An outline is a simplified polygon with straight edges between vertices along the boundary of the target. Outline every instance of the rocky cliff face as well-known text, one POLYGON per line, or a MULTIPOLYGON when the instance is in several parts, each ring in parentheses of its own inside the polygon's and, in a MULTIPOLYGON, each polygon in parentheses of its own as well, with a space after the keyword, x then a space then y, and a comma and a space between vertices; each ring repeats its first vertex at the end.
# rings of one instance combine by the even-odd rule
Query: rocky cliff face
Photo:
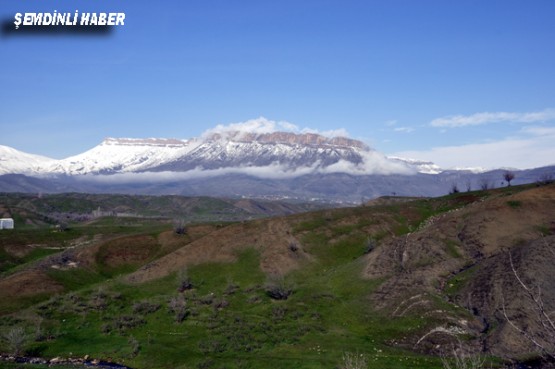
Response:
POLYGON ((366 150, 370 149, 360 141, 342 137, 337 137, 329 138, 316 134, 310 133, 298 134, 287 132, 277 132, 261 134, 238 132, 233 132, 225 135, 219 134, 214 134, 208 138, 212 141, 226 139, 231 141, 247 143, 257 143, 274 145, 283 144, 294 146, 319 146, 336 147, 366 150))

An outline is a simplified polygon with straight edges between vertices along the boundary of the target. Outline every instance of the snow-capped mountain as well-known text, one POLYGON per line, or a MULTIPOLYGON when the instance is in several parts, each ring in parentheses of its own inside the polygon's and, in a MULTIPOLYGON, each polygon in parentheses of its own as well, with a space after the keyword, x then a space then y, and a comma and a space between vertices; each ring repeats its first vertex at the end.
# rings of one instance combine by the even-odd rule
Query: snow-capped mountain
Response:
POLYGON ((389 159, 359 141, 342 137, 329 138, 313 133, 298 134, 286 132, 256 133, 232 132, 211 133, 205 137, 185 140, 169 139, 157 139, 107 138, 99 145, 81 154, 60 160, 56 160, 23 153, 6 147, 0 153, 0 173, 14 173, 30 175, 105 175, 127 173, 162 172, 190 172, 197 177, 203 173, 213 175, 217 171, 228 173, 245 173, 257 176, 276 176, 281 174, 291 176, 313 173, 344 173, 356 175, 381 174, 411 174, 420 170, 430 171, 422 162, 415 163, 398 159, 389 159))
POLYGON ((99 145, 83 153, 50 163, 41 169, 47 174, 63 174, 72 175, 95 174, 108 174, 145 171, 151 168, 184 156, 197 145, 194 141, 170 139, 157 139, 107 138, 99 145))
POLYGON ((18 173, 33 174, 37 174, 44 173, 44 168, 48 167, 50 163, 54 162, 56 160, 42 156, 30 154, 23 152, 7 146, 0 145, 0 174, 18 173))
MULTIPOLYGON (((446 194, 456 185, 462 189, 478 189, 484 181, 493 186, 500 185, 504 171, 498 170, 481 173, 469 170, 443 170, 433 163, 396 157, 388 158, 359 141, 338 137, 330 138, 312 133, 272 132, 220 130, 189 140, 112 138, 105 139, 101 144, 81 154, 60 160, 29 154, 0 145, 0 192, 60 192, 170 194, 197 196, 252 197, 257 198, 356 203, 383 195, 420 196, 436 196, 446 194)), ((554 175, 554 167, 546 167, 516 172, 514 183, 528 183, 554 175)))

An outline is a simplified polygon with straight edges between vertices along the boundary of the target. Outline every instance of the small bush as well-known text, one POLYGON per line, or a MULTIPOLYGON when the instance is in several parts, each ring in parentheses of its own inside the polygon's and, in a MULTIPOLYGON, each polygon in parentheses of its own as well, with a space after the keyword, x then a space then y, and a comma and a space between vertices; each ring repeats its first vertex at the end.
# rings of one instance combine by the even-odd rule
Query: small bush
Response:
POLYGON ((343 356, 341 369, 366 369, 368 366, 368 360, 363 354, 359 354, 347 352, 343 356))
POLYGON ((139 354, 141 347, 139 342, 132 336, 130 336, 128 340, 128 343, 130 346, 132 353, 133 356, 137 356, 139 354))
POLYGON ((103 334, 107 334, 111 333, 112 329, 112 325, 108 323, 104 323, 103 325, 102 323, 101 329, 100 329, 103 334))
POLYGON ((283 320, 287 312, 287 310, 285 307, 279 306, 274 306, 272 310, 272 319, 275 321, 279 321, 283 320))
POLYGON ((192 289, 193 285, 189 277, 188 276, 187 270, 188 269, 184 268, 178 272, 177 280, 178 284, 178 291, 181 292, 192 289))
POLYGON ((225 295, 232 295, 236 293, 240 288, 238 285, 231 282, 230 282, 226 288, 224 292, 225 295))
POLYGON ((376 240, 372 238, 368 238, 365 245, 365 249, 364 253, 367 254, 371 252, 376 248, 377 244, 376 240))
POLYGON ((202 304, 206 305, 210 305, 213 303, 214 299, 214 295, 215 294, 211 293, 209 294, 208 294, 199 298, 199 302, 202 304))
POLYGON ((121 332, 123 332, 129 329, 145 324, 146 322, 141 316, 127 315, 123 315, 115 318, 111 326, 121 332))
POLYGON ((18 356, 21 352, 27 340, 27 335, 22 327, 13 327, 3 334, 3 338, 6 342, 9 348, 14 356, 18 356))
POLYGON ((293 288, 285 282, 284 278, 280 276, 276 276, 271 278, 268 282, 265 287, 265 291, 268 296, 273 299, 278 300, 286 300, 293 292, 293 288))
POLYGON ((213 306, 215 309, 219 309, 220 310, 225 308, 229 306, 229 304, 230 304, 228 300, 221 298, 214 301, 213 306))
POLYGON ((177 220, 175 221, 174 222, 174 232, 179 235, 186 235, 188 232, 187 228, 186 228, 184 220, 177 220))
POLYGON ((160 309, 160 304, 152 303, 148 301, 140 301, 142 302, 134 303, 132 309, 134 314, 150 314, 155 312, 160 309))

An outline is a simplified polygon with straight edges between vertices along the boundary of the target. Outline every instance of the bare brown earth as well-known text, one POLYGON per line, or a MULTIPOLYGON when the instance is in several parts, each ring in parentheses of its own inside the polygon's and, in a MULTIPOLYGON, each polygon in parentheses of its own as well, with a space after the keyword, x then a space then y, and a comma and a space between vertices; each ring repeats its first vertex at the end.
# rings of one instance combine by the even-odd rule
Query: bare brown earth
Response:
POLYGON ((514 309, 514 316, 523 327, 532 324, 531 317, 522 313, 523 309, 516 280, 508 261, 508 251, 518 257, 520 268, 536 281, 544 284, 545 301, 555 302, 555 269, 553 265, 553 237, 542 238, 542 232, 552 233, 555 226, 555 186, 546 186, 512 194, 503 193, 427 220, 417 231, 390 239, 367 257, 367 265, 364 273, 367 278, 384 278, 385 282, 375 292, 372 297, 373 302, 383 309, 391 309, 393 315, 402 315, 411 313, 434 314, 429 310, 438 296, 443 296, 451 290, 455 296, 450 300, 459 304, 474 315, 463 320, 456 308, 436 311, 436 315, 443 318, 437 330, 421 341, 415 337, 407 344, 425 346, 427 340, 433 343, 440 336, 455 337, 457 332, 479 337, 484 348, 499 355, 512 355, 529 352, 530 347, 515 331, 510 329, 505 318, 499 312, 504 302, 514 309), (453 278, 470 267, 468 284, 458 292, 452 282, 453 278), (479 335, 494 326, 497 327, 492 334, 479 335))
POLYGON ((172 273, 184 267, 209 262, 234 262, 239 252, 248 248, 254 248, 260 251, 261 255, 260 265, 262 270, 269 274, 282 275, 300 266, 304 260, 308 260, 309 256, 301 248, 294 252, 289 249, 290 243, 300 244, 291 234, 292 228, 284 218, 276 218, 271 220, 263 220, 231 225, 208 234, 157 260, 146 265, 142 268, 129 276, 129 282, 140 283, 162 277, 172 273))
POLYGON ((26 297, 40 294, 53 293, 62 291, 63 287, 51 279, 44 273, 35 269, 34 271, 19 273, 12 275, 0 280, 0 291, 2 291, 2 296, 7 298, 22 297, 26 297))

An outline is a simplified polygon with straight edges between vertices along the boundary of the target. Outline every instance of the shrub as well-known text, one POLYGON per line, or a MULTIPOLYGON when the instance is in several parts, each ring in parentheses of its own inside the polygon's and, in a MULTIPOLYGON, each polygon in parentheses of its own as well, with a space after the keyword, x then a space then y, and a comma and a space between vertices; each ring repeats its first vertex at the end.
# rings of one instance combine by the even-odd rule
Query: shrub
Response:
POLYGON ((160 304, 152 303, 146 300, 136 303, 134 303, 132 309, 134 314, 150 314, 155 312, 160 309, 160 304))
POLYGON ((129 329, 145 324, 146 322, 141 316, 127 315, 123 315, 115 318, 112 323, 112 327, 122 332, 129 329))
POLYGON ((3 337, 14 356, 18 356, 20 354, 27 339, 27 335, 22 327, 13 327, 3 334, 3 337))
POLYGON ((185 235, 189 232, 188 231, 185 225, 185 221, 183 220, 175 220, 174 223, 174 232, 179 235, 185 235))
POLYGON ((282 276, 274 276, 268 281, 265 287, 265 291, 268 296, 273 299, 278 300, 286 300, 293 292, 293 288, 288 284, 287 284, 282 276))
POLYGON ((133 356, 137 356, 138 355, 141 348, 140 343, 132 336, 130 336, 128 340, 128 343, 130 346, 132 353, 133 356))
POLYGON ((368 366, 368 360, 363 354, 359 354, 346 352, 343 356, 342 361, 341 369, 366 369, 368 366))
POLYGON ((453 183, 451 186, 451 188, 449 194, 455 194, 460 192, 460 190, 458 188, 457 184, 453 183))
POLYGON ((368 238, 365 245, 365 249, 364 253, 367 254, 373 251, 377 245, 377 244, 376 240, 372 238, 368 238))
POLYGON ((454 348, 452 352, 452 357, 448 358, 446 355, 442 355, 441 358, 442 364, 444 369, 479 369, 484 368, 485 359, 481 355, 468 352, 461 344, 459 348, 454 348))
POLYGON ((178 286, 178 290, 179 292, 183 292, 186 290, 192 289, 193 285, 189 277, 188 276, 187 270, 186 268, 182 268, 178 273, 177 278, 178 286))

